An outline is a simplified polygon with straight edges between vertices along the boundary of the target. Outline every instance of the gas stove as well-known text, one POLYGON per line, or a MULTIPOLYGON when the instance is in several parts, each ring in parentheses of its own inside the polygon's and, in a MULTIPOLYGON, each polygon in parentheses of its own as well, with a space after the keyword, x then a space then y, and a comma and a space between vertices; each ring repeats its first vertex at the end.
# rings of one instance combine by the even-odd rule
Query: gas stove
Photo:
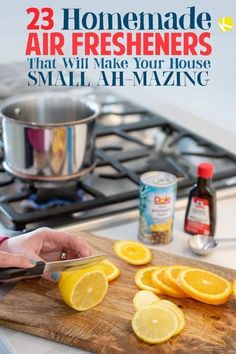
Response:
MULTIPOLYGON (((213 162, 215 171, 214 184, 216 189, 227 188, 236 185, 236 156, 179 126, 170 122, 166 118, 133 104, 114 94, 100 89, 90 88, 85 90, 77 89, 79 93, 88 95, 91 99, 95 99, 100 102, 102 109, 96 125, 96 167, 92 173, 72 182, 44 183, 21 180, 11 175, 0 165, 0 220, 8 229, 20 232, 42 226, 58 226, 123 212, 137 208, 138 204, 138 194, 140 175, 150 170, 163 170, 175 174, 178 180, 178 198, 183 198, 187 196, 190 188, 196 180, 196 169, 199 162, 213 162)), ((18 85, 8 95, 22 93, 22 86, 18 85)), ((1 153, 1 165, 3 160, 3 153, 1 153)))

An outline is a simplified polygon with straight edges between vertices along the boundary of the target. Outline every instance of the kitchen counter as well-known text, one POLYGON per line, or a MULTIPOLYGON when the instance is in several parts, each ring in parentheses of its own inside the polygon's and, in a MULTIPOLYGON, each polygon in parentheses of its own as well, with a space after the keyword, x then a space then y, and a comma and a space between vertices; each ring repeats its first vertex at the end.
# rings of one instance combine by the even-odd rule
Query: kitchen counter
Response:
MULTIPOLYGON (((92 232, 96 235, 100 235, 114 239, 128 239, 137 240, 138 226, 138 212, 134 211, 128 213, 102 219, 81 224, 81 230, 86 230, 92 232)), ((85 352, 77 349, 43 339, 37 337, 1 327, 0 332, 6 337, 16 354, 30 354, 33 352, 39 354, 56 354, 63 353, 72 354, 85 352)), ((230 189, 218 192, 218 219, 216 236, 224 237, 231 236, 235 236, 236 228, 235 208, 236 202, 236 187, 230 189)), ((183 232, 183 222, 186 204, 186 201, 177 201, 174 234, 173 242, 167 245, 154 247, 166 252, 172 253, 177 255, 199 259, 199 258, 191 253, 187 246, 187 240, 189 236, 183 232)), ((235 248, 235 244, 222 244, 211 254, 206 257, 200 259, 207 262, 220 265, 231 268, 236 270, 235 248)), ((66 231, 73 231, 73 226, 68 226, 66 231)), ((0 346, 0 354, 6 354, 2 351, 0 346)))

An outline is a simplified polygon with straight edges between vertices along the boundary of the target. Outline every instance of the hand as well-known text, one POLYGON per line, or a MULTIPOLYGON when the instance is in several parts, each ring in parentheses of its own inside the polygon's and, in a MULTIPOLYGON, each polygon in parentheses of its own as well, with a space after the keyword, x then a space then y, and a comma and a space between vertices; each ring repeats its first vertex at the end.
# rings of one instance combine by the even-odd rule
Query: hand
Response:
MULTIPOLYGON (((37 260, 52 261, 60 260, 62 250, 63 251, 67 251, 67 259, 71 259, 81 257, 90 256, 92 253, 90 246, 81 238, 75 235, 60 231, 55 231, 49 228, 41 228, 32 232, 5 240, 0 246, 0 266, 5 267, 11 266, 28 268, 33 266, 37 260)), ((44 274, 43 276, 52 280, 57 281, 60 277, 60 273, 54 272, 50 274, 44 274)))
POLYGON ((0 251, 0 268, 16 267, 23 268, 27 268, 34 267, 36 262, 37 261, 31 260, 27 257, 20 254, 14 254, 6 252, 0 251))

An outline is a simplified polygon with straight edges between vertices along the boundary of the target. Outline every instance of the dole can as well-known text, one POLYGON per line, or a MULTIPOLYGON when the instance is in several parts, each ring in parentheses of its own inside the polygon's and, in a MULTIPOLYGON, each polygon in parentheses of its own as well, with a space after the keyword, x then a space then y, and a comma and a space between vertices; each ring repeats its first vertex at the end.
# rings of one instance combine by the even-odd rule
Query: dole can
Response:
POLYGON ((177 180, 175 176, 169 173, 160 171, 154 171, 143 174, 141 177, 139 196, 139 210, 140 214, 139 223, 139 239, 143 242, 149 244, 167 244, 172 240, 172 236, 176 195, 177 187, 177 180))

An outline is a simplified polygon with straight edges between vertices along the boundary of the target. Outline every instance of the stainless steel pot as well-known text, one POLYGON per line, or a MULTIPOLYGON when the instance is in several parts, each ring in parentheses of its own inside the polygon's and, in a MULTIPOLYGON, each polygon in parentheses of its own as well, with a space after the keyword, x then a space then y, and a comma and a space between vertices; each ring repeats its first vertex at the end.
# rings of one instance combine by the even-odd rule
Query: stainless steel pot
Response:
POLYGON ((99 111, 99 106, 94 102, 78 96, 78 95, 61 92, 39 93, 14 97, 4 102, 1 109, 4 150, 4 168, 9 172, 14 175, 24 179, 42 181, 58 181, 74 179, 88 173, 94 168, 95 162, 95 119, 98 115, 99 111))

